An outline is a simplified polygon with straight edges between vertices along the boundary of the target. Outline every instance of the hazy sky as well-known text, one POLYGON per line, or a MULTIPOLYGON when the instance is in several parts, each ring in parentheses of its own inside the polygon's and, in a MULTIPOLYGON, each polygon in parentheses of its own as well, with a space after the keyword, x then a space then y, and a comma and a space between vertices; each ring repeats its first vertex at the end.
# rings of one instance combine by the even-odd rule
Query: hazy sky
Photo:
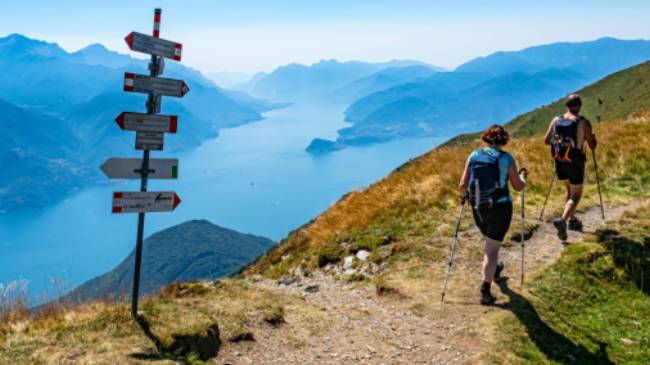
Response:
POLYGON ((1 3, 0 35, 19 33, 35 38, 56 42, 67 50, 75 50, 96 42, 123 53, 128 52, 122 38, 132 30, 150 32, 153 8, 159 6, 164 9, 161 36, 184 44, 184 63, 206 72, 225 71, 254 72, 271 70, 280 65, 293 62, 310 64, 321 59, 384 61, 392 59, 416 59, 451 69, 472 58, 501 50, 514 50, 533 45, 561 41, 580 41, 609 36, 627 39, 650 38, 650 0, 613 1, 595 0, 534 1, 524 0, 451 0, 447 1, 421 0, 373 0, 369 1, 315 0, 290 1, 260 0, 251 1, 183 0, 112 0, 108 1, 72 0, 22 0, 1 3))

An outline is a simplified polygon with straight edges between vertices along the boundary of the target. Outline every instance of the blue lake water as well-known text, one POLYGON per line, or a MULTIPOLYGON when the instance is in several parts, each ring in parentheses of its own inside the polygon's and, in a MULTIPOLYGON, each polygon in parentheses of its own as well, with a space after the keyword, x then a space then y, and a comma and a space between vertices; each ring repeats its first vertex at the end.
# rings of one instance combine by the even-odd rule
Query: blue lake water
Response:
MULTIPOLYGON (((191 219, 206 219, 216 224, 243 232, 266 236, 277 241, 333 204, 346 192, 369 185, 409 159, 424 153, 443 140, 428 138, 411 139, 370 146, 350 148, 326 155, 316 156, 306 153, 305 148, 314 137, 335 138, 337 130, 344 126, 342 115, 343 108, 293 105, 287 108, 266 113, 266 120, 222 131, 219 137, 208 141, 196 148, 172 156, 180 159, 180 178, 174 181, 150 180, 149 190, 175 190, 183 201, 174 213, 153 213, 146 216, 146 235, 191 219)), ((115 190, 137 190, 140 183, 133 181, 119 181, 107 186, 88 188, 55 205, 43 209, 2 213, 0 219, 0 283, 21 279, 29 280, 31 294, 66 290, 113 268, 130 253, 134 246, 137 216, 131 214, 119 215, 111 214, 111 192, 115 190), (52 277, 63 283, 53 289, 51 282, 52 277)), ((172 157, 164 153, 152 153, 152 157, 172 157)), ((179 133, 190 127, 179 123, 179 133)), ((133 156, 133 151, 125 151, 125 156, 133 156)), ((135 138, 126 132, 124 138, 135 138)))

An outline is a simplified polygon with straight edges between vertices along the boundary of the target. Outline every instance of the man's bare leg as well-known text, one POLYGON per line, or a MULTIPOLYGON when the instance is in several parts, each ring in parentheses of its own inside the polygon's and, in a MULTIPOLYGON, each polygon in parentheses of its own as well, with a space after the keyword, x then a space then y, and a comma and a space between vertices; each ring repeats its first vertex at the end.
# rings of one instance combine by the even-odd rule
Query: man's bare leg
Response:
POLYGON ((583 185, 570 185, 569 190, 568 198, 566 202, 564 211, 562 215, 562 220, 566 221, 575 216, 576 211, 582 195, 583 189, 583 185))

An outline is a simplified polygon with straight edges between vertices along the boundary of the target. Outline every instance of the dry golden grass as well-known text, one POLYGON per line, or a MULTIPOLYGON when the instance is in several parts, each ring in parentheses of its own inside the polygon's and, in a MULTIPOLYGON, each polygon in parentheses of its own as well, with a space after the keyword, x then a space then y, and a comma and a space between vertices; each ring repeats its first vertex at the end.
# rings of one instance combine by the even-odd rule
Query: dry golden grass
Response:
MULTIPOLYGON (((158 364, 177 364, 176 360, 168 353, 169 359, 159 354, 154 345, 130 316, 129 306, 122 304, 92 303, 70 310, 61 310, 44 315, 10 319, 2 322, 3 333, 0 348, 0 364, 144 364, 153 359, 158 364)), ((244 333, 255 333, 261 328, 272 327, 266 320, 287 314, 292 322, 304 324, 299 330, 315 335, 326 328, 329 322, 321 308, 311 306, 298 297, 258 288, 251 290, 245 280, 224 280, 216 283, 206 282, 175 284, 163 291, 161 295, 150 298, 142 302, 140 307, 155 336, 165 345, 171 344, 174 336, 201 333, 212 324, 218 323, 222 341, 235 340, 244 333)), ((276 335, 289 341, 297 334, 278 330, 276 335)))

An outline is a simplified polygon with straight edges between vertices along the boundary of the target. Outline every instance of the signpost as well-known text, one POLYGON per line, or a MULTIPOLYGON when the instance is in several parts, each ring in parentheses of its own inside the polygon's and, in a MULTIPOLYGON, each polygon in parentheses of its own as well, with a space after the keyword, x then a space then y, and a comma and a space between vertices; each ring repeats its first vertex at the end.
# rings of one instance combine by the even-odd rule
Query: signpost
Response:
POLYGON ((178 159, 150 159, 150 151, 164 149, 164 133, 177 133, 177 117, 170 115, 160 115, 162 96, 183 97, 190 89, 183 80, 179 80, 159 77, 163 71, 165 58, 177 61, 181 61, 182 49, 181 44, 159 38, 161 10, 155 8, 153 36, 135 32, 131 33, 124 39, 131 50, 152 55, 149 67, 150 75, 142 75, 131 73, 124 73, 124 91, 149 94, 146 103, 147 113, 123 112, 115 120, 122 130, 136 132, 136 149, 143 150, 143 159, 125 158, 110 158, 100 168, 109 178, 128 179, 141 178, 141 187, 139 192, 115 192, 113 196, 112 213, 138 213, 138 223, 136 243, 131 312, 133 317, 138 319, 138 304, 145 212, 171 212, 182 202, 175 192, 147 192, 148 179, 176 179, 178 175, 178 159))
MULTIPOLYGON (((112 179, 136 179, 141 177, 142 171, 142 159, 136 158, 110 158, 100 167, 106 176, 112 179)), ((178 179, 178 159, 150 159, 149 164, 149 169, 148 174, 150 179, 178 179)))

